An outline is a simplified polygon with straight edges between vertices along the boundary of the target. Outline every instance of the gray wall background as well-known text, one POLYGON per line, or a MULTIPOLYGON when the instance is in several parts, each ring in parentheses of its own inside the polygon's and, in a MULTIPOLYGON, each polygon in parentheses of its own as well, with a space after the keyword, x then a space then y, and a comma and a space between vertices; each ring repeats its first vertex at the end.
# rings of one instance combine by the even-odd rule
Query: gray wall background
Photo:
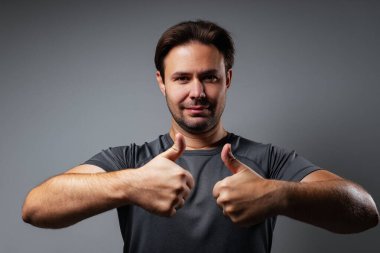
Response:
MULTIPOLYGON (((42 230, 23 223, 21 219, 21 206, 28 191, 43 180, 79 164, 105 147, 150 141, 169 129, 169 115, 165 103, 155 83, 153 58, 155 45, 161 33, 168 27, 182 20, 202 18, 214 21, 230 30, 236 42, 237 53, 232 86, 229 93, 224 119, 226 128, 253 140, 292 148, 315 163, 364 186, 372 195, 376 202, 380 203, 379 171, 380 113, 380 49, 380 2, 362 0, 308 1, 46 1, 0 1, 0 202, 0 252, 122 252, 122 242, 115 210, 111 211, 62 230, 42 230)), ((274 237, 273 252, 380 252, 379 227, 356 235, 337 235, 309 225, 281 217, 278 222, 274 237)))

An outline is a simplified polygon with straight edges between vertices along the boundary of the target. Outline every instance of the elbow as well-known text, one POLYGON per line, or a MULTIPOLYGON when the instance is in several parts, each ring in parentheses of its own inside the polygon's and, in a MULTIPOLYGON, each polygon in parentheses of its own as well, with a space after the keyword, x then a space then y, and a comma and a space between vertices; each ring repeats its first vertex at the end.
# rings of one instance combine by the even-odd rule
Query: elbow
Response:
POLYGON ((30 224, 37 227, 44 227, 42 226, 41 225, 41 215, 41 208, 28 196, 26 199, 22 208, 22 212, 21 217, 22 215, 22 220, 26 223, 30 224))
POLYGON ((363 214, 358 217, 349 217, 351 218, 346 217, 346 218, 342 217, 340 221, 335 223, 333 222, 328 225, 324 226, 321 227, 323 227, 331 232, 339 234, 351 234, 360 233, 375 227, 378 225, 379 221, 379 215, 376 209, 375 208, 374 212, 367 210, 366 214, 363 214))
POLYGON ((367 193, 363 199, 362 204, 360 209, 361 209, 358 213, 362 214, 360 219, 362 224, 363 224, 362 229, 362 231, 375 227, 378 225, 380 219, 378 210, 376 206, 376 204, 373 199, 369 193, 367 193))
POLYGON ((29 195, 26 199, 22 208, 21 217, 24 222, 39 228, 47 228, 56 229, 66 227, 70 225, 63 224, 55 219, 51 219, 46 211, 46 208, 41 207, 43 206, 38 205, 38 201, 34 200, 29 195))
POLYGON ((379 221, 379 215, 377 212, 377 210, 373 212, 367 212, 367 215, 364 216, 366 217, 358 218, 356 222, 351 222, 354 223, 351 227, 347 228, 347 230, 344 230, 336 231, 337 233, 346 234, 360 233, 375 227, 378 225, 379 221))
POLYGON ((25 208, 25 204, 22 209, 22 219, 25 223, 32 224, 32 218, 30 213, 26 207, 25 208))
POLYGON ((38 214, 41 207, 39 207, 38 202, 39 204, 38 198, 36 199, 34 194, 35 190, 34 189, 30 191, 26 197, 22 207, 22 213, 21 211, 22 220, 26 223, 30 224, 34 226, 38 226, 38 214))
POLYGON ((372 203, 368 211, 368 229, 371 228, 375 227, 379 224, 380 218, 379 213, 377 209, 376 205, 372 198, 371 197, 372 202, 371 200, 372 203))
POLYGON ((378 225, 379 221, 379 216, 377 212, 375 213, 368 213, 365 217, 357 219, 357 221, 352 223, 356 223, 357 224, 352 224, 352 226, 348 228, 347 229, 347 230, 336 231, 337 233, 346 234, 360 233, 375 227, 378 225))
POLYGON ((377 226, 380 219, 378 211, 376 204, 370 194, 360 187, 356 185, 351 184, 345 187, 341 198, 338 202, 342 208, 338 216, 336 216, 334 221, 325 227, 332 232, 340 234, 348 234, 359 233, 367 230, 377 226))
POLYGON ((53 220, 51 220, 47 217, 42 214, 41 213, 37 208, 34 208, 27 205, 24 205, 22 209, 22 219, 24 222, 36 227, 42 228, 55 229, 64 228, 69 226, 72 224, 65 224, 62 222, 57 222, 53 220))
POLYGON ((352 225, 351 230, 348 230, 348 233, 358 233, 376 227, 379 223, 380 219, 378 210, 374 201, 370 194, 366 193, 362 195, 359 201, 351 206, 353 215, 351 222, 352 225))
POLYGON ((22 208, 22 220, 26 223, 36 226, 38 226, 38 221, 37 216, 38 208, 34 207, 33 206, 30 200, 26 199, 24 204, 22 208))
POLYGON ((26 223, 33 225, 34 218, 36 211, 39 208, 36 208, 33 200, 31 195, 33 190, 30 192, 29 192, 26 198, 22 207, 22 211, 21 216, 22 216, 22 220, 26 223))

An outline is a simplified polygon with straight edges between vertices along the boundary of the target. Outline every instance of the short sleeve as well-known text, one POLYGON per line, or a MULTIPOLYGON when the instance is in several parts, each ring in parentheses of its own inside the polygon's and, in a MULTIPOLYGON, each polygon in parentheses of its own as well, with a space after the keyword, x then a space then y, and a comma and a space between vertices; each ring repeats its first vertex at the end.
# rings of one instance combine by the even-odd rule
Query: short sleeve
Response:
POLYGON ((109 172, 129 168, 128 154, 130 147, 126 146, 122 146, 118 147, 111 147, 107 149, 103 150, 89 159, 83 163, 81 164, 88 164, 97 166, 109 172))
POLYGON ((270 145, 268 152, 269 170, 269 174, 270 178, 275 179, 289 181, 301 181, 304 177, 312 172, 321 169, 303 157, 297 154, 296 151, 289 151, 285 149, 276 146, 270 145))

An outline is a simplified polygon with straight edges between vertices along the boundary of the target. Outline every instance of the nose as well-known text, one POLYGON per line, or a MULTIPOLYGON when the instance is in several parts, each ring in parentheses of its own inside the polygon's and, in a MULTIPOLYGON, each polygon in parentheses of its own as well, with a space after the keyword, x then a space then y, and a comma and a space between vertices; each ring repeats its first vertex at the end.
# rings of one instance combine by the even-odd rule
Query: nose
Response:
POLYGON ((204 90, 204 86, 200 80, 196 79, 192 82, 190 90, 190 97, 191 99, 195 99, 204 98, 206 96, 204 90))

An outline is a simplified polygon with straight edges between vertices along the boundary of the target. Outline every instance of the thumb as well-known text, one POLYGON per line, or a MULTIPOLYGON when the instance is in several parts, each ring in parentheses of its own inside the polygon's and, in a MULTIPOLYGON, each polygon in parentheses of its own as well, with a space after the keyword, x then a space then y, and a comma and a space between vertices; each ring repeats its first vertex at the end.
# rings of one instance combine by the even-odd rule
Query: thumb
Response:
POLYGON ((161 154, 161 156, 173 161, 177 160, 182 154, 185 150, 186 149, 186 145, 185 140, 182 134, 178 133, 177 133, 175 137, 175 140, 173 146, 161 154))
POLYGON ((225 144, 222 150, 221 154, 221 158, 224 163, 228 169, 233 173, 231 174, 235 174, 247 168, 246 167, 246 166, 234 157, 231 150, 231 144, 225 144))

